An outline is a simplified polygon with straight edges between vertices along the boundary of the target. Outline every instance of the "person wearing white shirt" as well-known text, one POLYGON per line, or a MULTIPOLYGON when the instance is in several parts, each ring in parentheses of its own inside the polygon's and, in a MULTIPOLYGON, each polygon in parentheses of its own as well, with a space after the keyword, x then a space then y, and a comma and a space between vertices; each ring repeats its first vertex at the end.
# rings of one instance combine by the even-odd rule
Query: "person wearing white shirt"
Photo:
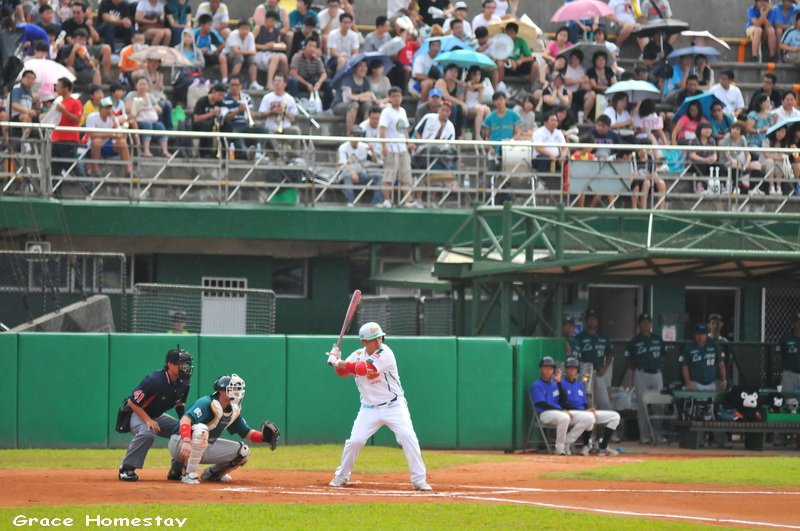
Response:
POLYGON ((340 25, 340 16, 346 12, 342 9, 341 9, 339 0, 328 0, 327 5, 327 9, 321 11, 317 16, 319 22, 320 34, 326 36, 338 30, 340 25))
POLYGON ((419 94, 421 103, 427 101, 429 91, 433 86, 436 80, 430 74, 433 68, 441 73, 437 63, 433 60, 439 53, 441 49, 441 41, 435 37, 428 40, 429 46, 428 53, 418 53, 414 59, 412 66, 412 78, 409 82, 409 92, 419 94))
POLYGON ((466 3, 462 1, 459 1, 454 4, 455 10, 453 16, 446 20, 442 28, 445 35, 452 33, 451 26, 455 20, 461 20, 463 23, 463 32, 468 37, 474 37, 474 33, 471 23, 467 20, 468 12, 468 8, 466 3))
POLYGON ((351 29, 353 24, 353 16, 347 13, 343 13, 340 17, 340 26, 336 31, 329 34, 327 42, 329 58, 328 68, 335 72, 344 67, 348 60, 359 53, 360 42, 357 34, 351 29))
POLYGON ((610 21, 616 26, 618 35, 616 44, 620 49, 623 44, 631 34, 637 27, 637 23, 633 13, 633 8, 630 0, 609 0, 609 7, 613 10, 613 14, 609 16, 610 21))
POLYGON ((240 73, 243 69, 247 71, 248 77, 251 84, 256 81, 257 71, 257 66, 254 60, 256 52, 256 48, 254 35, 250 31, 249 23, 246 19, 242 19, 238 25, 237 31, 231 33, 227 39, 223 52, 226 56, 228 65, 232 65, 231 74, 235 75, 240 73))
MULTIPOLYGON (((390 105, 383 109, 380 116, 379 123, 380 138, 396 141, 380 143, 384 162, 383 189, 384 200, 382 204, 383 207, 392 207, 392 194, 394 181, 399 181, 400 185, 398 205, 409 194, 408 190, 412 181, 410 152, 416 146, 407 144, 408 134, 410 123, 402 106, 402 90, 395 86, 389 90, 388 95, 390 105)), ((413 207, 421 207, 421 203, 413 199, 404 206, 413 207)))
MULTIPOLYGON (((267 134, 275 134, 300 135, 301 131, 299 127, 291 124, 298 117, 298 109, 294 98, 285 92, 286 88, 286 79, 282 73, 276 73, 273 79, 274 91, 267 94, 263 97, 259 107, 257 119, 265 119, 264 129, 267 134)), ((296 142, 291 141, 292 150, 296 152, 296 142)), ((273 141, 274 149, 279 149, 273 141)))
POLYGON ((783 95, 782 100, 782 105, 771 112, 773 119, 773 123, 779 123, 782 121, 792 118, 800 118, 800 111, 795 107, 796 100, 794 92, 790 91, 786 91, 783 95))
POLYGON ((606 116, 611 120, 610 126, 611 130, 618 133, 620 129, 632 128, 633 124, 633 119, 627 109, 629 103, 627 94, 623 93, 615 93, 612 97, 610 104, 602 114, 606 116))
MULTIPOLYGON (((544 120, 543 125, 534 131, 532 139, 534 143, 543 143, 566 144, 566 140, 562 131, 558 129, 558 118, 554 112, 547 114, 544 120)), ((536 147, 533 151, 533 164, 536 171, 547 172, 551 171, 551 166, 558 163, 560 159, 564 160, 568 155, 567 148, 549 147, 536 147)))
POLYGON ((719 82, 711 87, 709 91, 724 103, 725 112, 736 118, 746 108, 742 94, 739 88, 733 85, 734 75, 732 69, 721 72, 719 82))
MULTIPOLYGON (((372 148, 368 143, 359 141, 357 137, 362 137, 363 131, 359 126, 354 126, 351 131, 352 140, 341 144, 337 150, 339 167, 342 172, 343 183, 348 186, 344 191, 348 206, 354 206, 355 196, 353 185, 368 186, 380 180, 380 176, 374 175, 368 172, 367 165, 369 157, 376 158, 372 148)), ((373 196, 373 204, 380 205, 383 201, 383 195, 379 187, 376 187, 373 196)))
MULTIPOLYGON (((415 137, 422 139, 445 140, 454 140, 456 135, 454 124, 450 121, 451 107, 450 101, 443 101, 436 113, 427 113, 415 127, 415 137)), ((418 148, 415 154, 414 161, 415 167, 430 167, 431 162, 436 162, 438 166, 452 168, 456 163, 457 153, 453 145, 425 144, 418 148)))
MULTIPOLYGON (((369 109, 368 117, 357 126, 363 131, 363 136, 367 139, 376 139, 380 137, 380 132, 379 123, 382 110, 380 106, 374 106, 369 109)), ((377 142, 368 142, 372 150, 374 157, 373 161, 379 165, 383 164, 381 144, 377 142)))
MULTIPOLYGON (((125 163, 125 171, 129 176, 132 172, 131 159, 126 138, 123 134, 117 134, 109 132, 108 134, 102 133, 90 133, 91 158, 94 163, 94 171, 99 174, 99 162, 101 157, 110 157, 118 154, 125 163)), ((91 129, 120 129, 119 123, 115 118, 113 108, 113 101, 111 97, 104 97, 100 102, 98 111, 88 115, 85 126, 91 129)))
POLYGON ((195 27, 197 27, 197 20, 201 15, 206 14, 211 15, 213 22, 213 28, 217 30, 223 38, 227 39, 231 31, 229 27, 230 20, 228 6, 220 0, 210 0, 199 4, 194 17, 195 23, 195 27))
POLYGON ((495 14, 497 6, 495 0, 484 0, 482 4, 483 12, 473 18, 472 25, 473 33, 478 27, 487 26, 492 23, 501 21, 501 18, 495 14))

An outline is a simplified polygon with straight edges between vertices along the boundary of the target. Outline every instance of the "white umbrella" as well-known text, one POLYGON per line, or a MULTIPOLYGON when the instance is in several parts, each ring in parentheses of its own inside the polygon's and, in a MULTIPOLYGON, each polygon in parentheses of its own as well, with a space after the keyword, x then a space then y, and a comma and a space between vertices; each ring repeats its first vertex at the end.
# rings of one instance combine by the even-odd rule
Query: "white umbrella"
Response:
POLYGON ((505 33, 506 25, 512 22, 516 23, 519 27, 518 37, 522 38, 529 46, 532 52, 541 53, 545 51, 545 46, 541 39, 543 32, 530 18, 526 13, 520 17, 515 19, 509 19, 489 24, 487 27, 490 36, 493 36, 505 33))
POLYGON ((170 67, 192 66, 192 64, 186 56, 180 51, 172 47, 156 45, 148 47, 135 52, 129 58, 135 61, 142 62, 149 59, 153 59, 161 61, 161 66, 170 67))
POLYGON ((730 47, 726 42, 707 31, 695 31, 690 30, 683 31, 673 45, 674 49, 683 48, 693 46, 706 46, 714 48, 722 52, 729 51, 730 47))
POLYGON ((54 94, 54 87, 58 79, 62 78, 66 78, 74 82, 76 79, 75 75, 63 65, 54 61, 47 59, 31 59, 26 61, 18 79, 21 78, 22 71, 31 70, 36 74, 36 82, 32 92, 42 94, 54 94))

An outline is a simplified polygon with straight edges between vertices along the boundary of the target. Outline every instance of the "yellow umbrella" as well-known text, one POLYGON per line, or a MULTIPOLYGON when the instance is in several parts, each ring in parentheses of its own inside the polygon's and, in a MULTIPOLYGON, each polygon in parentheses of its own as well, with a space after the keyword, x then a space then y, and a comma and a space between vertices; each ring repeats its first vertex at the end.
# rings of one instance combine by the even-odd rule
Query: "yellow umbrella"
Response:
POLYGON ((545 51, 544 43, 541 39, 543 32, 526 14, 519 18, 509 19, 489 24, 487 27, 490 36, 494 36, 498 34, 504 34, 507 23, 514 22, 519 26, 519 31, 518 36, 527 42, 532 52, 541 53, 545 51))

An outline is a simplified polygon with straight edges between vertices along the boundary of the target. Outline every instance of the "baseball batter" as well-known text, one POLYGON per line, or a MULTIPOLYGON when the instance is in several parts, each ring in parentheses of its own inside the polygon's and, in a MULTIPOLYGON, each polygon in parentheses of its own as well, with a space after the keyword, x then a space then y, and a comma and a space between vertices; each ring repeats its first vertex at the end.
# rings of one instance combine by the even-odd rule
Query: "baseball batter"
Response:
POLYGON ((214 393, 200 398, 191 406, 181 420, 169 442, 168 449, 173 458, 173 467, 170 474, 179 474, 183 483, 190 484, 199 484, 201 477, 196 474, 200 463, 215 465, 205 469, 202 474, 202 481, 227 482, 233 481, 229 473, 247 463, 250 449, 245 443, 218 438, 225 430, 238 435, 244 440, 255 443, 268 442, 274 451, 280 434, 276 426, 268 421, 263 423, 261 431, 251 429, 241 415, 241 403, 245 393, 245 381, 236 374, 220 376, 214 383, 214 393))
POLYGON ((394 354, 390 348, 383 343, 385 335, 378 323, 368 322, 359 329, 359 337, 363 346, 341 361, 338 348, 328 354, 328 364, 334 367, 338 376, 353 377, 360 394, 361 406, 352 428, 350 437, 346 440, 340 464, 329 486, 342 487, 349 481, 356 458, 368 439, 384 425, 392 430, 402 448, 409 466, 412 485, 415 490, 424 491, 432 490, 426 479, 426 469, 422 458, 418 440, 414 430, 401 383, 394 354))

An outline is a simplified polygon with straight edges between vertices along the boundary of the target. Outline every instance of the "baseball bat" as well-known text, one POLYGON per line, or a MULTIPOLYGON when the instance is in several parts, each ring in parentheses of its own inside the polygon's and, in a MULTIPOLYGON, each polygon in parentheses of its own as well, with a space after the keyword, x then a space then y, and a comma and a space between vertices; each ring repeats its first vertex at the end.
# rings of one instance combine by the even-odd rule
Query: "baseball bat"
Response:
POLYGON ((341 342, 343 337, 350 327, 351 323, 361 299, 361 290, 355 290, 351 298, 341 330, 333 350, 334 351, 339 348, 341 342))

